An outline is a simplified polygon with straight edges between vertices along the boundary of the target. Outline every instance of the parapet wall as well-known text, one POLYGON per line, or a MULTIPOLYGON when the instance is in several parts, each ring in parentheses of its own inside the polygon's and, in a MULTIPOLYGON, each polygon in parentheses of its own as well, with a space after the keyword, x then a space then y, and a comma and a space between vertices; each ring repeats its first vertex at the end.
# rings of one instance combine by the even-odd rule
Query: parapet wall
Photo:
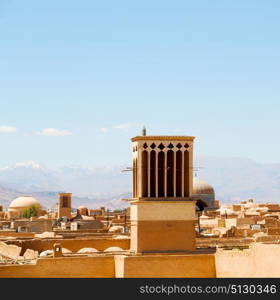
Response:
POLYGON ((167 277, 171 278, 214 277, 216 276, 214 254, 187 254, 175 255, 166 254, 137 256, 113 254, 99 255, 88 257, 69 256, 57 258, 40 258, 34 264, 16 265, 0 265, 0 278, 117 278, 148 278, 157 277, 162 278, 167 277))
POLYGON ((103 238, 99 238, 95 239, 40 239, 20 240, 14 241, 12 240, 5 243, 10 244, 16 245, 22 248, 22 253, 24 253, 27 249, 31 249, 35 251, 41 252, 47 250, 52 250, 55 243, 60 243, 62 247, 68 249, 74 253, 78 251, 83 248, 94 248, 99 251, 103 251, 110 247, 118 247, 124 250, 128 250, 130 247, 130 239, 125 239, 103 238))
POLYGON ((0 266, 0 278, 115 278, 114 256, 99 256, 97 257, 72 257, 54 258, 50 258, 38 259, 36 264, 24 265, 8 265, 0 266))
POLYGON ((219 278, 250 278, 254 277, 259 278, 271 278, 280 277, 280 263, 279 259, 280 253, 280 245, 276 244, 264 244, 256 243, 251 245, 249 249, 241 251, 239 250, 218 250, 215 256, 215 261, 217 276, 219 278))
MULTIPOLYGON (((166 253, 168 254, 153 254, 133 255, 127 251, 122 253, 95 254, 91 256, 69 255, 59 258, 40 258, 32 264, 20 264, 0 265, 0 277, 27 277, 42 278, 46 277, 63 278, 71 277, 76 278, 115 278, 153 278, 174 278, 178 277, 185 278, 213 277, 224 278, 250 278, 254 277, 275 278, 280 278, 280 244, 267 244, 255 243, 250 245, 250 249, 240 250, 226 250, 220 249, 215 253, 208 253, 204 250, 198 250, 192 253, 186 254, 166 253)), ((89 247, 96 248, 101 251, 105 248, 112 247, 113 243, 122 248, 129 247, 129 240, 106 240, 79 240, 75 241, 59 240, 63 247, 70 249, 74 252, 82 248, 89 247)), ((45 249, 46 248, 52 249, 54 240, 44 240, 35 242, 42 242, 45 249)), ((38 244, 38 249, 43 245, 38 244)))
POLYGON ((21 232, 5 231, 0 231, 0 238, 4 237, 8 237, 23 238, 34 238, 35 234, 30 232, 21 232))
POLYGON ((214 254, 202 254, 192 253, 194 254, 182 255, 176 255, 168 254, 154 255, 132 256, 115 256, 116 270, 116 277, 119 278, 216 278, 215 261, 214 254))

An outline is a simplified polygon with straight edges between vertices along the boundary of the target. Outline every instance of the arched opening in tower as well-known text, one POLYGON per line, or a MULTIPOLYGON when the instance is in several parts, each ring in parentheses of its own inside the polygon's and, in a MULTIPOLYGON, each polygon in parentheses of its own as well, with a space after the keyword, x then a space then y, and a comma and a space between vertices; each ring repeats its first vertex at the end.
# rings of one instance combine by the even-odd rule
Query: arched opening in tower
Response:
POLYGON ((165 155, 162 151, 158 153, 158 196, 160 197, 164 197, 164 186, 165 188, 164 179, 164 165, 165 155))
POLYGON ((150 154, 150 197, 156 197, 156 153, 153 149, 150 154))
POLYGON ((138 197, 138 160, 136 157, 135 162, 135 189, 136 197, 138 197))
POLYGON ((148 197, 148 153, 147 151, 143 151, 142 154, 142 173, 142 197, 148 197))
POLYGON ((173 150, 169 150, 167 153, 167 196, 169 197, 173 197, 174 195, 174 154, 173 150))
POLYGON ((189 175, 190 171, 189 160, 189 153, 187 149, 184 153, 184 197, 188 197, 190 196, 189 189, 189 175))
POLYGON ((181 151, 177 151, 176 156, 176 196, 178 197, 182 197, 182 153, 181 151))
POLYGON ((134 198, 138 197, 136 195, 136 163, 134 158, 133 161, 133 198, 134 198))

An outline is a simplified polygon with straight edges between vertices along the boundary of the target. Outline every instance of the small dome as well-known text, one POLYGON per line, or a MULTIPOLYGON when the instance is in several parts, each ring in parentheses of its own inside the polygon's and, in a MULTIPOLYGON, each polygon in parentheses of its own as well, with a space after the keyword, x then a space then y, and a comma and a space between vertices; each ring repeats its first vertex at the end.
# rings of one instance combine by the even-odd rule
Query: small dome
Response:
POLYGON ((62 248, 62 253, 65 254, 71 254, 72 252, 72 251, 66 248, 62 248))
POLYGON ((81 216, 82 220, 95 220, 94 217, 90 216, 83 215, 81 216))
MULTIPOLYGON (((53 255, 53 250, 44 250, 46 251, 42 251, 39 256, 41 257, 45 257, 48 256, 53 255)), ((62 253, 65 254, 72 254, 72 251, 68 250, 70 249, 62 248, 62 253)))
POLYGON ((79 205, 78 210, 82 209, 86 209, 88 208, 84 206, 80 206, 79 205))
POLYGON ((118 247, 110 247, 105 250, 103 251, 106 252, 115 252, 124 251, 122 248, 118 247))
POLYGON ((256 204, 252 203, 248 203, 244 204, 244 207, 248 209, 252 208, 257 207, 256 204))
POLYGON ((77 212, 78 214, 83 215, 88 215, 88 211, 87 207, 83 206, 79 206, 81 207, 78 207, 77 212))
POLYGON ((210 217, 205 215, 203 215, 199 218, 202 219, 210 219, 210 217))
POLYGON ((53 255, 53 250, 44 250, 46 251, 42 251, 39 256, 41 257, 45 257, 48 256, 53 255))
POLYGON ((22 196, 15 199, 10 203, 9 208, 27 208, 33 206, 33 205, 38 206, 41 204, 34 198, 30 196, 22 196))
POLYGON ((77 253, 81 254, 94 253, 98 252, 98 250, 94 248, 84 248, 80 249, 77 253))
POLYGON ((117 236, 113 236, 112 239, 118 239, 116 240, 123 239, 121 240, 126 239, 130 239, 130 237, 129 236, 119 235, 115 235, 117 236))
POLYGON ((206 183, 206 182, 196 178, 194 178, 193 181, 193 194, 195 195, 199 195, 204 194, 213 195, 215 194, 214 189, 210 184, 206 183))
POLYGON ((122 233, 124 229, 124 227, 122 226, 112 226, 109 230, 110 233, 122 233))
POLYGON ((269 209, 266 207, 258 207, 257 209, 256 207, 256 211, 263 212, 268 212, 269 209))

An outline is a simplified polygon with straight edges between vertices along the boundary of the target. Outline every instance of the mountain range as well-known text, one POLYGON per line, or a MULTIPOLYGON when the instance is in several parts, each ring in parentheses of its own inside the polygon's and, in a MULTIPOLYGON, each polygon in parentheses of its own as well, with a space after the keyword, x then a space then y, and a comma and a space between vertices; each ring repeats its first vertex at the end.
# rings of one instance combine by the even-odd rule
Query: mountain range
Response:
MULTIPOLYGON (((10 201, 20 195, 31 195, 37 198, 44 207, 51 208, 55 206, 57 194, 59 192, 73 192, 73 206, 76 207, 83 205, 94 208, 104 206, 110 209, 124 208, 128 204, 121 199, 131 197, 130 192, 132 188, 131 176, 131 172, 120 172, 126 167, 121 165, 91 168, 79 166, 66 166, 55 169, 48 168, 32 161, 17 164, 0 169, 0 203, 7 207, 10 201)), ((270 202, 272 203, 280 201, 280 164, 267 164, 259 163, 247 158, 210 157, 204 156, 200 156, 195 159, 195 167, 197 167, 196 176, 212 185, 216 193, 216 199, 223 203, 233 203, 250 198, 254 198, 258 202, 270 202)))

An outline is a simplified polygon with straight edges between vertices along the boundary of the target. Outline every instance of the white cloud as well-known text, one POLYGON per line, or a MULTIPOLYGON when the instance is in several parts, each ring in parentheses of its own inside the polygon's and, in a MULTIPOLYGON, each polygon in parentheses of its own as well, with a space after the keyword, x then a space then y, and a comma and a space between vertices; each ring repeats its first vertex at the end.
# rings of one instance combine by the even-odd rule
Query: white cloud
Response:
POLYGON ((123 123, 125 124, 120 124, 115 126, 114 128, 117 129, 124 130, 122 129, 127 129, 133 126, 133 124, 127 123, 123 123))
POLYGON ((37 169, 39 169, 43 167, 37 163, 33 161, 28 161, 26 162, 22 162, 16 163, 14 167, 16 168, 21 167, 31 167, 37 169))
POLYGON ((173 132, 179 134, 184 134, 182 133, 186 134, 186 130, 178 129, 177 130, 173 130, 173 132))
POLYGON ((14 133, 18 130, 17 129, 16 127, 8 126, 0 126, 0 133, 14 133))
POLYGON ((120 123, 122 124, 118 124, 113 126, 108 127, 104 127, 100 128, 100 130, 102 133, 106 133, 111 131, 114 130, 126 130, 134 127, 138 127, 141 126, 137 123, 120 123))
POLYGON ((107 133, 109 130, 110 129, 104 127, 99 130, 103 133, 107 133))
POLYGON ((37 135, 48 136, 65 136, 72 135, 72 134, 70 131, 66 130, 61 130, 53 128, 44 128, 46 129, 41 130, 43 131, 37 132, 37 135))

